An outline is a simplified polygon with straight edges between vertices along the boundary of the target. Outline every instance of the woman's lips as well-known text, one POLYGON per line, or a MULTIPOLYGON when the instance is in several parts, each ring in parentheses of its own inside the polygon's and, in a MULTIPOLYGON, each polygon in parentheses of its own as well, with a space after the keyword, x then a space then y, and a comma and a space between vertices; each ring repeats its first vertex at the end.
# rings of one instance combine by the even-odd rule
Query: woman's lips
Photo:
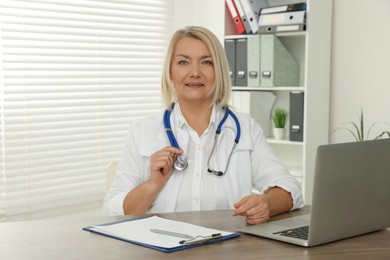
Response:
POLYGON ((201 83, 186 83, 188 84, 184 84, 189 87, 194 88, 202 87, 204 85, 201 83))

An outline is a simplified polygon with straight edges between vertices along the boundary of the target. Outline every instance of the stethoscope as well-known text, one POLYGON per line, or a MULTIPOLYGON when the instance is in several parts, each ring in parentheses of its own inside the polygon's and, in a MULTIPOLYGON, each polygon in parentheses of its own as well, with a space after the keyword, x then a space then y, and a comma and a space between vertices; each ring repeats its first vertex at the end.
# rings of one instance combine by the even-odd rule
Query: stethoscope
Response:
MULTIPOLYGON (((212 173, 218 176, 222 176, 226 173, 233 151, 235 147, 238 143, 240 138, 241 131, 239 122, 235 114, 227 107, 224 116, 218 126, 215 134, 214 143, 212 150, 207 162, 208 172, 212 173), (209 166, 210 160, 214 152, 217 142, 218 137, 221 132, 222 127, 224 123, 229 115, 234 119, 236 126, 237 130, 235 140, 229 155, 227 163, 224 171, 220 171, 214 170, 209 166)), ((171 112, 174 107, 174 102, 172 105, 172 110, 165 110, 163 121, 164 121, 164 127, 171 145, 172 147, 180 148, 171 128, 170 119, 171 112)), ((181 155, 176 155, 176 160, 174 164, 175 169, 179 171, 184 171, 188 166, 188 158, 183 154, 179 154, 181 155)))

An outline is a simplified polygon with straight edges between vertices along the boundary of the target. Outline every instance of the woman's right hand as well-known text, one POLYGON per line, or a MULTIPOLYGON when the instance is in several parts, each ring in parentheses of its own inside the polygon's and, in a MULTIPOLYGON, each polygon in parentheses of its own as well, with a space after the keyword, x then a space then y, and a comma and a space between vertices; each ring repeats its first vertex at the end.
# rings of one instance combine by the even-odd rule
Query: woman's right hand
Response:
POLYGON ((172 174, 175 170, 174 163, 176 159, 176 155, 183 153, 183 150, 178 148, 172 147, 167 147, 158 151, 151 155, 150 162, 150 180, 149 180, 152 184, 162 188, 166 183, 172 174))
POLYGON ((173 165, 176 158, 175 154, 182 154, 183 150, 173 147, 167 147, 163 149, 158 151, 151 155, 150 160, 150 176, 149 180, 143 183, 136 188, 130 191, 127 195, 125 199, 123 207, 125 214, 145 214, 167 182, 170 177, 175 170, 173 165))

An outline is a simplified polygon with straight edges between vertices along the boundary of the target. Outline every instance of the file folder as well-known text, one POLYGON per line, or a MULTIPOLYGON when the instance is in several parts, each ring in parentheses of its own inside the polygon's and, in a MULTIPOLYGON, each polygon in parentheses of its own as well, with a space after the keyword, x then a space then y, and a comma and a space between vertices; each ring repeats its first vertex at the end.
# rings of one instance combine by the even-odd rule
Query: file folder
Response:
POLYGON ((246 91, 233 91, 231 97, 230 103, 232 107, 240 112, 245 113, 251 113, 251 94, 254 92, 246 91))
POLYGON ((291 92, 290 93, 290 109, 289 113, 290 125, 290 141, 303 141, 303 134, 304 102, 304 92, 297 92, 293 91, 291 92))
POLYGON ((250 27, 250 31, 247 31, 247 33, 251 33, 255 34, 258 30, 258 19, 255 15, 249 0, 240 0, 245 15, 250 27))
POLYGON ((297 11, 295 12, 271 13, 272 14, 261 14, 259 18, 258 26, 267 26, 278 25, 305 24, 306 22, 306 11, 297 11))
POLYGON ((260 40, 261 42, 260 56, 261 60, 261 87, 286 86, 299 86, 299 65, 292 55, 279 39, 279 38, 272 34, 262 35, 261 36, 260 40))
POLYGON ((173 252, 200 246, 207 244, 219 242, 229 239, 239 237, 240 234, 207 228, 182 222, 166 219, 156 216, 147 216, 149 217, 131 219, 98 225, 90 226, 83 228, 83 230, 102 235, 117 239, 167 253, 173 252), (193 237, 189 239, 183 238, 184 234, 193 237), (167 233, 161 232, 154 232, 156 228, 167 233), (181 236, 176 236, 170 234, 180 234, 181 236), (173 231, 167 231, 171 229, 173 231))
POLYGON ((273 123, 272 116, 272 110, 274 106, 276 100, 276 96, 274 92, 266 91, 252 91, 251 94, 251 100, 250 104, 251 108, 251 114, 254 119, 258 122, 263 130, 264 135, 268 138, 272 136, 272 127, 273 123))
POLYGON ((268 6, 268 4, 266 0, 249 0, 250 3, 253 11, 255 15, 256 20, 257 22, 260 14, 260 12, 263 8, 267 8, 268 6))
POLYGON ((248 83, 247 78, 247 54, 248 56, 247 49, 247 39, 245 38, 238 38, 240 39, 236 39, 236 67, 235 82, 236 82, 235 86, 247 86, 248 83))
POLYGON ((261 9, 260 11, 260 15, 264 14, 275 13, 284 12, 299 11, 306 10, 306 3, 304 2, 300 2, 302 3, 296 3, 284 5, 275 6, 271 7, 266 7, 261 9))
POLYGON ((233 22, 235 26, 236 30, 238 34, 242 34, 245 33, 245 28, 240 16, 234 3, 233 0, 225 0, 226 4, 228 8, 233 22))
POLYGON ((238 13, 240 16, 245 28, 245 30, 247 34, 251 33, 251 28, 248 21, 245 13, 241 3, 240 0, 233 0, 238 12, 238 13))
POLYGON ((305 31, 306 29, 306 24, 295 24, 291 25, 275 25, 263 26, 259 26, 258 33, 261 34, 273 33, 284 32, 288 32, 305 31))
POLYGON ((236 71, 236 40, 234 39, 225 39, 225 51, 229 67, 229 72, 232 86, 235 86, 236 84, 236 79, 235 81, 236 75, 235 77, 236 71))
POLYGON ((260 50, 261 46, 260 37, 262 37, 258 34, 254 34, 256 35, 248 35, 247 38, 247 52, 248 52, 247 56, 247 60, 248 80, 247 79, 248 84, 247 85, 251 87, 257 87, 261 86, 261 75, 260 77, 261 69, 261 58, 260 60, 261 55, 260 50))

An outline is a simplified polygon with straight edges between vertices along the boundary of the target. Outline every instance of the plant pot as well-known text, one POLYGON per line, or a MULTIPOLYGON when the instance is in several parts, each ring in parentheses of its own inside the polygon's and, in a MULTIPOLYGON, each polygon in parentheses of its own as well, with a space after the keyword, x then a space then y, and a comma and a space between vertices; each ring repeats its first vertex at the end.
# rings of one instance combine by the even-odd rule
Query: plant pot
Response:
POLYGON ((274 128, 273 131, 275 140, 282 140, 284 137, 285 133, 285 129, 283 128, 274 128))

